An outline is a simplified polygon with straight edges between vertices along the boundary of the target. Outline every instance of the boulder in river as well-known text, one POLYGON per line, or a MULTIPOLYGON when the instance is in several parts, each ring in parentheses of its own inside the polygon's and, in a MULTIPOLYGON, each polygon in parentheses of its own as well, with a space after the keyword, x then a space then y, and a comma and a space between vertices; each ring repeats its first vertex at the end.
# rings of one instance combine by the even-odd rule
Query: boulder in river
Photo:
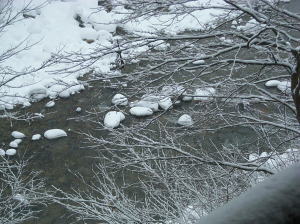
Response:
POLYGON ((44 137, 50 140, 53 139, 55 139, 67 136, 67 134, 64 130, 60 129, 49 129, 51 130, 47 130, 44 134, 44 137))

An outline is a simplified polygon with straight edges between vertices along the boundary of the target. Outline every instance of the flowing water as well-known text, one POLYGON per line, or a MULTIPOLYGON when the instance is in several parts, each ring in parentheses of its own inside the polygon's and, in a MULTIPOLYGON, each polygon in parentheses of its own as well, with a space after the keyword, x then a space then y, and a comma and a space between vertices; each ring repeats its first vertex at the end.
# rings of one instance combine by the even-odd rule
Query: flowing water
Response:
MULTIPOLYGON (((32 107, 16 109, 22 114, 31 113, 41 113, 45 115, 44 118, 35 120, 30 123, 22 121, 15 121, 6 119, 2 119, 0 125, 0 143, 6 148, 9 143, 13 138, 9 135, 12 131, 17 130, 23 132, 27 136, 20 145, 18 151, 18 157, 27 157, 32 156, 30 167, 33 170, 38 170, 42 171, 42 175, 46 180, 47 186, 56 186, 68 192, 71 188, 83 188, 72 173, 78 172, 87 178, 92 178, 92 169, 97 162, 91 157, 98 156, 95 151, 87 147, 86 140, 78 132, 92 133, 98 136, 103 136, 108 133, 105 131, 95 131, 96 128, 102 125, 91 122, 85 122, 75 119, 84 116, 88 116, 96 107, 98 111, 104 111, 111 106, 111 99, 114 94, 123 92, 121 84, 116 88, 106 88, 103 82, 93 82, 91 87, 69 98, 57 100, 54 108, 45 108, 45 104, 48 102, 47 98, 30 106, 32 107), (44 138, 38 141, 31 141, 31 136, 38 133, 43 134, 47 129, 58 128, 67 131, 68 137, 52 140, 48 140, 44 138), (78 106, 83 110, 79 113, 75 111, 78 106)), ((56 224, 71 223, 66 215, 66 211, 59 206, 51 204, 48 208, 44 208, 37 219, 27 223, 50 224, 56 224)), ((241 129, 232 135, 230 131, 220 133, 214 137, 216 142, 220 144, 227 144, 236 140, 243 141, 243 138, 249 138, 249 134, 247 129, 241 129)), ((293 9, 300 7, 300 2, 295 0, 290 3, 289 7, 293 9)), ((170 113, 165 116, 170 121, 174 121, 175 118, 170 113)), ((126 119, 132 119, 128 115, 126 119)), ((125 126, 131 122, 128 120, 125 126)), ((182 109, 179 106, 178 110, 182 109)))

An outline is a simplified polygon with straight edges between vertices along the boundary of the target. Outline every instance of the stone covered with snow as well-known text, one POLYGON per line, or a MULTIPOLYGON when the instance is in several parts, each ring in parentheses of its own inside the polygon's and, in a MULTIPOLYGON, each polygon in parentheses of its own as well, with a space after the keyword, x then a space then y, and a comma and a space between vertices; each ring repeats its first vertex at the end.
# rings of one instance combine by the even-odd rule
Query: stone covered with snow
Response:
POLYGON ((266 82, 265 85, 265 86, 270 87, 277 87, 281 82, 278 80, 270 80, 266 82))
POLYGON ((121 94, 116 94, 112 99, 112 104, 117 105, 126 106, 128 104, 128 100, 127 97, 121 94))
POLYGON ((169 97, 165 97, 165 98, 160 100, 158 103, 160 107, 164 110, 167 110, 172 107, 172 103, 173 105, 171 98, 169 97))
POLYGON ((25 136, 26 135, 18 131, 14 131, 11 133, 12 137, 20 139, 21 138, 27 137, 25 136))
POLYGON ((46 103, 45 107, 50 108, 55 106, 55 102, 54 101, 50 101, 46 103))
POLYGON ((0 148, 0 156, 5 156, 5 150, 4 150, 0 148))
POLYGON ((177 122, 179 125, 185 126, 189 126, 193 125, 193 121, 190 115, 186 114, 185 114, 181 116, 180 117, 177 122))
POLYGON ((17 151, 15 150, 17 149, 9 149, 7 150, 6 150, 5 154, 9 156, 11 156, 15 155, 17 151))
POLYGON ((67 136, 67 134, 64 130, 60 129, 49 129, 51 130, 47 130, 44 134, 44 137, 50 140, 53 139, 55 139, 67 136))
POLYGON ((153 112, 150 108, 146 107, 135 106, 137 107, 132 107, 129 112, 131 113, 129 114, 131 114, 138 117, 148 116, 153 114, 153 112))
POLYGON ((125 115, 121 112, 113 111, 108 112, 105 116, 104 121, 104 126, 108 128, 115 128, 119 126, 121 121, 123 121, 125 119, 125 115))
POLYGON ((33 135, 31 139, 34 141, 39 140, 41 138, 41 134, 36 134, 34 135, 33 135))

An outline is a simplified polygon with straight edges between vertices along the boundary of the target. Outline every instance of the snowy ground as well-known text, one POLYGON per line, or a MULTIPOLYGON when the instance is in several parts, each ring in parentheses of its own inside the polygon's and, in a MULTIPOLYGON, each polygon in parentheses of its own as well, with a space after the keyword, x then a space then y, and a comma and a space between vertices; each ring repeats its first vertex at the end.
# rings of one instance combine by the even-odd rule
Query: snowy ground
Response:
MULTIPOLYGON (((62 97, 68 97, 72 94, 84 89, 84 85, 77 79, 89 70, 94 69, 101 73, 108 73, 116 59, 116 55, 108 55, 97 61, 92 68, 72 73, 60 73, 52 71, 63 69, 63 64, 59 65, 55 64, 51 66, 29 74, 25 75, 25 71, 39 67, 44 62, 51 58, 51 55, 59 52, 73 52, 90 53, 95 46, 111 47, 114 43, 114 34, 119 20, 123 17, 117 12, 129 12, 123 8, 117 7, 108 14, 104 9, 94 14, 97 4, 97 0, 75 0, 65 1, 25 0, 14 1, 14 14, 31 1, 30 7, 43 6, 35 10, 27 13, 30 17, 23 19, 22 15, 18 16, 21 20, 6 28, 0 36, 0 56, 4 52, 19 45, 19 49, 29 46, 29 48, 1 62, 1 67, 4 68, 0 75, 0 109, 12 109, 17 103, 28 107, 33 102, 47 97, 51 98, 62 97), (74 19, 79 16, 86 26, 83 28, 79 26, 79 22, 74 19)), ((211 24, 216 15, 224 12, 220 10, 209 9, 211 10, 197 11, 192 15, 184 15, 171 23, 169 22, 173 15, 164 15, 157 17, 153 17, 146 19, 142 18, 134 22, 123 24, 122 27, 129 32, 151 32, 159 30, 163 30, 170 34, 175 34, 182 31, 189 30, 199 30, 207 24, 211 24)), ((198 5, 210 2, 206 0, 204 1, 197 1, 192 4, 198 5)), ((222 0, 213 0, 210 4, 222 4, 222 0)), ((176 10, 176 7, 170 10, 176 10)))

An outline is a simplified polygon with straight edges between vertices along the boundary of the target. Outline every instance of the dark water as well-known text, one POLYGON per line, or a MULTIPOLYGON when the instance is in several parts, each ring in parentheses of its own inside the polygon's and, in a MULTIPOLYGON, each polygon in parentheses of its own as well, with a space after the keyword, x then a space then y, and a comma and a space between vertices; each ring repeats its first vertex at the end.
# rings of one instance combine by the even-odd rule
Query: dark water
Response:
MULTIPOLYGON (((91 158, 98 155, 95 151, 87 147, 86 139, 77 132, 91 133, 97 136, 104 136, 108 133, 105 131, 96 131, 95 128, 102 128, 100 124, 88 121, 89 113, 97 111, 101 114, 99 122, 102 122, 103 112, 111 106, 110 100, 114 94, 118 93, 127 92, 120 84, 117 88, 111 88, 105 87, 105 83, 101 82, 90 83, 95 87, 86 90, 67 99, 60 99, 56 101, 56 105, 52 108, 45 108, 44 106, 49 100, 44 100, 34 104, 29 108, 19 110, 21 114, 30 113, 42 113, 46 116, 39 120, 35 120, 30 123, 19 121, 1 120, 0 127, 0 143, 7 145, 13 138, 9 135, 12 131, 17 130, 25 133, 28 137, 20 144, 17 157, 26 157, 33 156, 30 165, 31 170, 38 170, 42 171, 42 176, 46 178, 47 186, 56 186, 68 192, 71 188, 84 188, 73 174, 78 172, 88 179, 92 177, 92 169, 95 165, 97 161, 91 158), (31 141, 31 136, 38 133, 42 134, 47 130, 52 128, 59 128, 67 131, 68 137, 52 140, 42 139, 38 141, 31 141), (78 107, 81 107, 83 111, 79 113, 74 110, 78 107), (80 120, 79 117, 85 117, 85 121, 80 120)), ((50 224, 59 224, 71 222, 66 211, 57 205, 49 205, 49 208, 44 208, 37 219, 27 223, 50 224)), ((249 141, 249 129, 241 129, 238 131, 234 130, 234 136, 231 131, 221 132, 213 136, 215 142, 226 145, 235 142, 249 141)), ((288 6, 292 10, 300 7, 300 0, 293 0, 288 6)), ((170 113, 165 118, 167 122, 175 122, 177 117, 170 113)), ((190 105, 187 103, 174 109, 182 111, 190 105)))

